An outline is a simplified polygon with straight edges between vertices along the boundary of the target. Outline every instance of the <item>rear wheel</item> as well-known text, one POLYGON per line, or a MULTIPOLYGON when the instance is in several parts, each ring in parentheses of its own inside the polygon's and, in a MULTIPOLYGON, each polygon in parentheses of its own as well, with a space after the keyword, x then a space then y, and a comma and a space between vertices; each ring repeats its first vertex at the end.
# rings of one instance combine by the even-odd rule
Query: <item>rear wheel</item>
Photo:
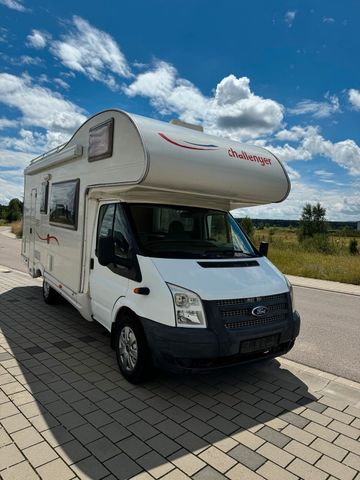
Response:
POLYGON ((137 319, 130 315, 127 315, 119 321, 116 332, 115 343, 116 354, 119 367, 124 377, 130 382, 136 384, 143 382, 149 377, 152 371, 152 360, 144 332, 139 324, 137 319))
POLYGON ((58 292, 53 289, 45 279, 44 278, 43 283, 42 292, 45 303, 50 304, 55 304, 59 302, 60 298, 60 296, 58 292))

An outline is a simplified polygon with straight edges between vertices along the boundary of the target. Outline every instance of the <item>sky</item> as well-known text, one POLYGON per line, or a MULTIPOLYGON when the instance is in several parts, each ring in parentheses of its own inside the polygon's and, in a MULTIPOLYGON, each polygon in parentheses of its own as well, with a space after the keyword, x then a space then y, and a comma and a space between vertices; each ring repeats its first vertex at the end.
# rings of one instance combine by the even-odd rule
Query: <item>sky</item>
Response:
POLYGON ((360 221, 360 37, 358 33, 360 1, 256 0, 249 2, 234 0, 153 1, 121 2, 110 0, 105 2, 63 1, 0 0, 0 204, 23 195, 23 170, 32 158, 68 140, 77 128, 91 115, 112 107, 166 121, 175 118, 202 125, 207 133, 269 148, 284 163, 292 182, 291 193, 285 202, 235 211, 236 215, 258 218, 298 219, 305 203, 319 202, 326 208, 328 220, 360 221))

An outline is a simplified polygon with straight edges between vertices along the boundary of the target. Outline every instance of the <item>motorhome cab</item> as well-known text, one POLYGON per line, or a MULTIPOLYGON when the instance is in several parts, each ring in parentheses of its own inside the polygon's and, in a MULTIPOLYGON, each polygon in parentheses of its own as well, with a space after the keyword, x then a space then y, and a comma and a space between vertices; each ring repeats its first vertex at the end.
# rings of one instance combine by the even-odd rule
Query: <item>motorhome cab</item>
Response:
POLYGON ((113 110, 107 110, 94 116, 84 123, 67 143, 33 160, 25 171, 25 209, 22 254, 33 277, 43 276, 43 295, 46 303, 53 303, 60 293, 88 320, 96 320, 111 332, 111 340, 123 375, 134 383, 145 378, 152 365, 175 371, 199 371, 283 354, 291 349, 299 332, 300 317, 294 309, 291 284, 249 240, 229 212, 233 208, 283 201, 289 193, 290 183, 283 166, 273 154, 259 147, 239 144, 231 140, 209 136, 199 131, 113 110))

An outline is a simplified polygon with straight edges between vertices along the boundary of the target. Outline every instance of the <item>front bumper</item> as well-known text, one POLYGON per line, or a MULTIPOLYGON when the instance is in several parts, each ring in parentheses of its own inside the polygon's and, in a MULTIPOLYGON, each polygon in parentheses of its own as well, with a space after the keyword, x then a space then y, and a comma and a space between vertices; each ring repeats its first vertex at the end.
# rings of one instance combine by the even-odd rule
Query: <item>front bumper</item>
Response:
POLYGON ((272 358, 286 353, 291 349, 300 330, 300 317, 297 311, 290 313, 282 324, 261 326, 229 330, 225 328, 221 321, 212 317, 207 310, 208 327, 206 329, 171 327, 143 318, 141 320, 153 357, 156 366, 175 372, 198 372, 245 363, 265 358, 272 358), (240 345, 248 340, 256 345, 255 350, 240 351, 240 345), (263 340, 270 337, 277 338, 270 348, 263 340), (256 343, 257 338, 262 340, 256 343))

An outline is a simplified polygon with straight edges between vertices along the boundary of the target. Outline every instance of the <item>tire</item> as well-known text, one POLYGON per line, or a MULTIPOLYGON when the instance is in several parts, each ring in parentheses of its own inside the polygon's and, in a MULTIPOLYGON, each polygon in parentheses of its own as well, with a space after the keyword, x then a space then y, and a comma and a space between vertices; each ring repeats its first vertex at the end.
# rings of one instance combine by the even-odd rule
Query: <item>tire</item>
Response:
POLYGON ((118 323, 115 338, 115 347, 118 364, 122 374, 130 383, 137 384, 142 383, 150 377, 153 370, 153 364, 151 355, 146 338, 141 326, 135 316, 127 314, 118 323))
POLYGON ((42 292, 45 303, 52 305, 59 303, 60 299, 60 296, 58 292, 53 289, 45 279, 43 281, 42 292))

